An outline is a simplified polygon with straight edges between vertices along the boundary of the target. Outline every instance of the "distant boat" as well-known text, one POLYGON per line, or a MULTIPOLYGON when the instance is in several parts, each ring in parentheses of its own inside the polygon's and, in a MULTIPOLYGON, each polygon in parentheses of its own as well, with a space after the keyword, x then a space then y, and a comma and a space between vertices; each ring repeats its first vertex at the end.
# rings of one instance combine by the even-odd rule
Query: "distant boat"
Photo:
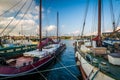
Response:
MULTIPOLYGON (((23 55, 19 56, 14 57, 16 58, 12 58, 12 57, 6 60, 4 57, 0 57, 0 76, 14 76, 30 72, 37 69, 38 68, 39 68, 51 61, 63 51, 66 47, 66 45, 65 44, 60 42, 60 40, 57 40, 57 42, 55 42, 50 38, 46 38, 43 40, 41 40, 42 35, 41 34, 41 29, 40 31, 40 41, 38 45, 38 48, 35 50, 23 53, 23 55)), ((41 11, 42 7, 41 6, 42 4, 42 0, 40 0, 40 22, 41 20, 41 11)), ((41 28, 41 21, 40 23, 40 30, 41 28)))
MULTIPOLYGON (((111 45, 111 48, 108 48, 108 45, 109 44, 106 44, 107 46, 103 45, 102 46, 102 42, 105 42, 105 40, 102 40, 101 37, 101 0, 98 0, 98 6, 99 4, 98 9, 98 35, 94 38, 92 40, 88 39, 84 39, 76 40, 74 44, 75 52, 76 61, 79 66, 78 66, 82 74, 83 78, 83 80, 120 80, 120 48, 119 50, 120 46, 120 40, 116 43, 115 47, 114 45, 111 45), (112 48, 113 51, 109 50, 112 48)), ((106 39, 106 43, 109 43, 109 40, 110 42, 111 43, 112 39, 111 41, 109 39, 108 41, 106 39)), ((114 39, 113 42, 115 42, 114 39)))

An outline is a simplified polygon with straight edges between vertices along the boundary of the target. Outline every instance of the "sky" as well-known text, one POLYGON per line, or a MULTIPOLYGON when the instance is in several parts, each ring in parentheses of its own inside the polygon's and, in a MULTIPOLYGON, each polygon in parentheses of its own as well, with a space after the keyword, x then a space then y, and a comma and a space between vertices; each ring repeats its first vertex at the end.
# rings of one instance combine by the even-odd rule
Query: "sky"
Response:
MULTIPOLYGON (((60 36, 64 35, 68 35, 75 36, 81 35, 81 32, 83 27, 83 23, 85 18, 85 14, 87 3, 89 1, 89 5, 85 23, 84 35, 89 35, 98 33, 97 32, 97 28, 98 20, 97 16, 98 12, 97 6, 98 6, 97 0, 47 0, 42 0, 42 32, 43 36, 46 35, 46 30, 48 34, 48 36, 56 35, 57 16, 57 12, 59 12, 59 34, 60 36)), ((38 34, 39 26, 39 0, 0 0, 0 36, 3 35, 5 35, 9 33, 9 35, 34 35, 38 34), (24 16, 24 18, 22 20, 20 19, 24 16), (27 11, 26 15, 23 14, 27 11), (17 17, 14 16, 18 13, 17 17), (6 10, 11 9, 8 11, 6 10), (20 11, 19 14, 18 11, 19 11, 20 11), (29 5, 32 4, 31 6, 29 5), (12 7, 15 6, 14 8, 12 7), (23 5, 23 9, 22 7, 23 5), (28 12, 27 10, 28 8, 28 12), (1 15, 2 14, 4 15, 1 15)), ((110 0, 103 0, 102 5, 102 32, 111 31, 112 31, 112 22, 111 13, 110 8, 111 10, 110 0)), ((118 16, 120 13, 120 8, 119 10, 120 4, 120 0, 112 0, 113 4, 113 10, 115 17, 115 21, 117 24, 118 16)))

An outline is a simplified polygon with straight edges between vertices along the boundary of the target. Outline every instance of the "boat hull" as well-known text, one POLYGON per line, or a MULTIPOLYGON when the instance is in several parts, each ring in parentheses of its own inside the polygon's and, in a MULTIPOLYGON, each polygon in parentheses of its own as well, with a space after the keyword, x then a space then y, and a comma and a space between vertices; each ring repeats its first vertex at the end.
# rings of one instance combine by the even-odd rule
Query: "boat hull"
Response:
POLYGON ((84 80, 88 79, 91 80, 116 80, 111 77, 101 72, 98 68, 93 66, 85 59, 84 58, 79 50, 75 47, 76 48, 75 51, 75 56, 78 64, 78 61, 80 63, 79 68, 80 69, 84 80))
POLYGON ((0 66, 0 76, 14 76, 23 74, 36 70, 38 68, 40 68, 44 65, 50 62, 51 61, 65 49, 67 47, 64 45, 60 46, 55 52, 54 54, 53 52, 53 54, 46 57, 38 60, 38 61, 33 63, 33 64, 28 65, 16 68, 16 67, 2 66, 0 66))

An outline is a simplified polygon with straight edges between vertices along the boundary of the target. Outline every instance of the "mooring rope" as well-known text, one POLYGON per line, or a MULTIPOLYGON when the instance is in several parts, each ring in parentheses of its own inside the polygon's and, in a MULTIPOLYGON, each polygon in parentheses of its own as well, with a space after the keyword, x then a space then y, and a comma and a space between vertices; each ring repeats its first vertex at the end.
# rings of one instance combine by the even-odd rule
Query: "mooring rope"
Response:
POLYGON ((39 72, 44 72, 57 70, 64 69, 65 67, 68 68, 73 67, 78 65, 71 65, 69 66, 65 66, 57 68, 49 69, 41 71, 39 72))
POLYGON ((37 69, 34 65, 33 65, 32 65, 37 72, 46 80, 48 79, 37 69))
POLYGON ((79 65, 68 65, 70 66, 65 66, 56 68, 43 70, 38 72, 33 72, 25 74, 15 75, 17 76, 12 76, 1 78, 0 79, 0 80, 12 78, 18 77, 22 76, 35 74, 41 72, 42 73, 43 72, 47 72, 56 70, 65 69, 65 67, 68 68, 77 66, 79 65))
POLYGON ((73 76, 76 80, 80 80, 67 68, 67 67, 62 64, 64 63, 61 63, 59 59, 57 59, 56 55, 55 57, 60 64, 73 76))

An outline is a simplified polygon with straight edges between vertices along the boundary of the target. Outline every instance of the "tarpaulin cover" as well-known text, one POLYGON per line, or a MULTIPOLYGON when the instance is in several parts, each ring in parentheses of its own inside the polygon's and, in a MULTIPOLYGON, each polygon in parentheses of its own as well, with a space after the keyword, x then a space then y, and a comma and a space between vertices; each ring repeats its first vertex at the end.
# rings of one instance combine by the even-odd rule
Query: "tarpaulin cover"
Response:
POLYGON ((53 41, 51 38, 47 38, 44 40, 42 40, 41 44, 40 41, 38 45, 37 46, 38 50, 39 49, 44 46, 48 44, 50 42, 54 44, 56 44, 60 42, 60 40, 57 42, 53 41))

